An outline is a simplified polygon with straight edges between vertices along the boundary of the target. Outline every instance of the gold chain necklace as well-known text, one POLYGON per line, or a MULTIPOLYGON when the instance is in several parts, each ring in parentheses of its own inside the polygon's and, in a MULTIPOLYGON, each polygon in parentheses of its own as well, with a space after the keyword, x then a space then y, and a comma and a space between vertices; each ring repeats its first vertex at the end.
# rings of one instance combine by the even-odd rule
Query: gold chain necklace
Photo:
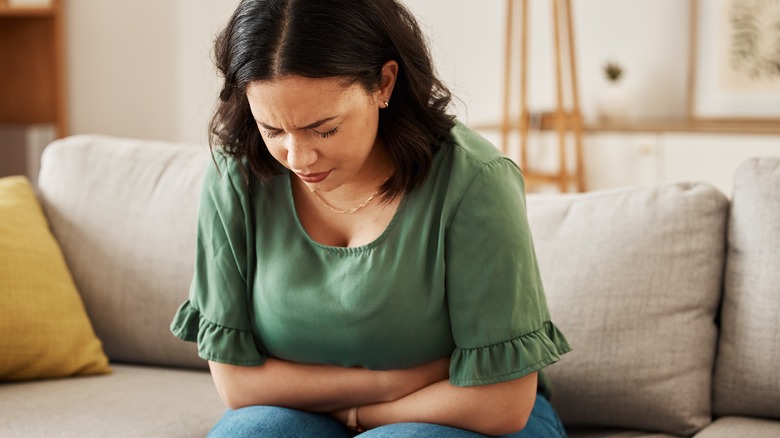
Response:
POLYGON ((356 207, 349 209, 345 210, 339 209, 331 205, 321 198, 317 192, 312 192, 315 196, 318 201, 324 206, 331 211, 340 214, 352 214, 363 208, 370 203, 379 192, 381 190, 378 190, 373 193, 364 201, 356 207))
MULTIPOLYGON (((322 198, 320 196, 315 190, 311 192, 320 203, 329 210, 336 213, 341 214, 352 214, 358 211, 366 206, 380 193, 381 189, 380 189, 371 194, 369 197, 356 207, 350 209, 344 210, 334 207, 322 198)), ((384 179, 380 185, 380 187, 390 179, 390 175, 384 179)))

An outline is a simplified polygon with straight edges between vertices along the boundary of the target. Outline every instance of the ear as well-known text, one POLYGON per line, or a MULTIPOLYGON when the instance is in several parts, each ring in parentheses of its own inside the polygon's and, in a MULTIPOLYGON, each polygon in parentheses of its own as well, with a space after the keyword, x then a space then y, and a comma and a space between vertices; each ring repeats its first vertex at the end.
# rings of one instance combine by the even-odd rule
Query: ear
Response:
POLYGON ((382 66, 379 90, 374 93, 376 104, 381 108, 387 108, 386 102, 391 100, 393 90, 397 77, 399 69, 398 63, 393 60, 389 60, 382 66))

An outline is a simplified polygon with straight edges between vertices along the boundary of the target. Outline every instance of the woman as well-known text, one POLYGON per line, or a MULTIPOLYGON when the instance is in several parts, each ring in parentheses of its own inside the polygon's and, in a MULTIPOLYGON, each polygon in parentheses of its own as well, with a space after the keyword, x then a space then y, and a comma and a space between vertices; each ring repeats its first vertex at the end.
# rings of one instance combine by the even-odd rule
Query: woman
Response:
POLYGON ((216 42, 216 61, 225 81, 211 126, 215 163, 206 172, 200 206, 196 266, 189 299, 180 307, 171 326, 175 336, 198 343, 199 355, 208 361, 217 390, 229 408, 210 436, 328 437, 369 436, 464 437, 503 435, 522 437, 566 436, 544 393, 547 389, 538 373, 570 348, 549 317, 525 215, 522 178, 517 167, 491 145, 446 114, 451 94, 435 76, 428 51, 413 16, 395 0, 243 0, 216 42))

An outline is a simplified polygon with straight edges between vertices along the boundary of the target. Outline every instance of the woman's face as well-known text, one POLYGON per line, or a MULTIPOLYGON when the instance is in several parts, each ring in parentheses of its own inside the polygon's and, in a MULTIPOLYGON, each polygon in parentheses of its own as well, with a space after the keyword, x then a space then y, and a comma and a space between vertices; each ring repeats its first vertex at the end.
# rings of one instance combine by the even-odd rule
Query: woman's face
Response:
POLYGON ((272 81, 255 81, 248 86, 246 92, 251 111, 270 154, 280 163, 295 174, 311 191, 329 191, 340 187, 376 181, 377 173, 386 171, 387 159, 377 140, 379 110, 384 107, 381 88, 374 93, 369 93, 357 83, 346 88, 339 78, 321 78, 315 79, 296 76, 286 76, 272 81))

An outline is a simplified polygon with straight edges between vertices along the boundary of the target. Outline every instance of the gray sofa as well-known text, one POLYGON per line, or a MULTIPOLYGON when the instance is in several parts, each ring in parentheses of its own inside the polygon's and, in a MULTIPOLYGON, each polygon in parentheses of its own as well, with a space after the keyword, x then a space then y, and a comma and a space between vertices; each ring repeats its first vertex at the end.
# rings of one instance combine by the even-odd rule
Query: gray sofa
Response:
MULTIPOLYGON (((553 383, 553 401, 573 437, 780 437, 780 200, 780 159, 757 159, 744 162, 735 178, 732 202, 710 185, 695 183, 672 184, 569 195, 528 195, 529 218, 553 316, 575 349, 547 371, 553 383)), ((44 153, 39 181, 39 198, 112 367, 112 374, 15 383, 0 383, 0 437, 203 437, 224 410, 193 344, 181 342, 168 333, 174 309, 186 298, 193 265, 196 211, 202 173, 210 157, 204 147, 94 136, 77 136, 54 142, 44 153)))

